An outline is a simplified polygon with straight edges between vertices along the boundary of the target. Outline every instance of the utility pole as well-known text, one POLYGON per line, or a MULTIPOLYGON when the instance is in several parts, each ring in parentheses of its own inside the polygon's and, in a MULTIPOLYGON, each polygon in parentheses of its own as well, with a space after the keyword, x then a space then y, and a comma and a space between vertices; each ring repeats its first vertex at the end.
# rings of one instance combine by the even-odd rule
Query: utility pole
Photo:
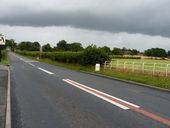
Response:
POLYGON ((39 59, 41 59, 41 57, 43 50, 41 44, 40 45, 40 54, 39 59))

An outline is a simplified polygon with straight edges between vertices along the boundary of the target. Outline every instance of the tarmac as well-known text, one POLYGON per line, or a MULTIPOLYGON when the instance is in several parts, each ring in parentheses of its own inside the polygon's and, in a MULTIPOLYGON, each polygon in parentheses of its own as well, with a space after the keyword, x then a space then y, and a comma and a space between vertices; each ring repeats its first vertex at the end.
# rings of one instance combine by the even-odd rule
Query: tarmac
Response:
POLYGON ((0 69, 0 128, 5 128, 6 118, 6 110, 7 96, 7 92, 8 78, 8 72, 7 70, 3 70, 2 66, 0 69))

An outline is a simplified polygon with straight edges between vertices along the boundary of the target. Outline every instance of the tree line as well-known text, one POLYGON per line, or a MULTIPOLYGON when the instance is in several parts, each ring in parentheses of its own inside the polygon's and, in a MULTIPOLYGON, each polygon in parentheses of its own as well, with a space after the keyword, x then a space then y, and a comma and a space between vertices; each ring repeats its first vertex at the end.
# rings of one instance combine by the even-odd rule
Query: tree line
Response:
MULTIPOLYGON (((161 48, 154 48, 148 49, 146 50, 142 53, 139 51, 135 49, 128 49, 124 47, 122 48, 115 48, 111 49, 107 46, 102 46, 104 47, 99 47, 97 48, 105 52, 110 55, 122 55, 120 56, 127 55, 132 55, 144 54, 142 55, 153 57, 162 57, 162 58, 170 56, 170 50, 166 52, 166 50, 161 48)), ((42 51, 45 52, 51 52, 64 51, 68 51, 77 52, 82 51, 89 47, 83 48, 82 44, 78 42, 68 43, 64 40, 61 40, 53 47, 48 43, 42 46, 42 51)), ((17 49, 23 51, 39 51, 40 49, 40 44, 39 42, 23 41, 18 44, 12 39, 10 40, 6 40, 6 45, 9 46, 12 50, 17 49)))

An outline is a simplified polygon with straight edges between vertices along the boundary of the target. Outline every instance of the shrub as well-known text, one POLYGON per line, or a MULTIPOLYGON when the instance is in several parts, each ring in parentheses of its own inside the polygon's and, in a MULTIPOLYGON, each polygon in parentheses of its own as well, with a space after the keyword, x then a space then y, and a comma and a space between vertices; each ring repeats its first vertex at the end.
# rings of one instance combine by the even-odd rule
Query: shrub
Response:
POLYGON ((96 63, 103 64, 106 60, 110 60, 109 54, 107 54, 104 50, 100 49, 95 46, 90 46, 86 48, 83 53, 83 60, 82 64, 85 65, 95 65, 96 63))

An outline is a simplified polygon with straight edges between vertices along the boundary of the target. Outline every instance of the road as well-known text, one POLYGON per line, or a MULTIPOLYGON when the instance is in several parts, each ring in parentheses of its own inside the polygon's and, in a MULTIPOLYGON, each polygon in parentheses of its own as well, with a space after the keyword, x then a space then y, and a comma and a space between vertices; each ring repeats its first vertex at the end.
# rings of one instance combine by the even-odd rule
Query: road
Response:
POLYGON ((100 77, 58 67, 24 58, 13 53, 9 53, 11 76, 11 86, 12 108, 12 124, 13 128, 170 128, 170 93, 157 90, 145 87, 133 85, 127 83, 100 77))

